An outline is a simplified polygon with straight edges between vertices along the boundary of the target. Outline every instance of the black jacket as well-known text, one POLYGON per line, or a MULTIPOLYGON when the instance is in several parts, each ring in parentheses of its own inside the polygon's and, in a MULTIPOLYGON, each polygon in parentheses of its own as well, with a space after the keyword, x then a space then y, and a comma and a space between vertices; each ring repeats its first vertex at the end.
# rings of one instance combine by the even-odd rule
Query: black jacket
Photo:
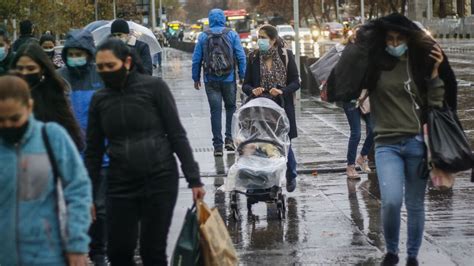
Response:
POLYGON ((110 158, 110 166, 108 176, 108 192, 109 196, 126 197, 133 197, 143 195, 150 195, 167 189, 166 185, 170 179, 178 179, 178 171, 174 155, 176 153, 182 164, 182 170, 191 188, 201 186, 198 164, 194 161, 193 154, 184 129, 180 122, 175 102, 167 85, 162 79, 145 75, 132 71, 129 75, 124 89, 118 90, 107 88, 97 91, 92 99, 89 111, 89 118, 87 132, 87 146, 85 154, 86 165, 94 185, 98 184, 103 155, 106 150, 110 158))
POLYGON ((130 46, 134 51, 140 60, 146 74, 152 75, 153 73, 153 69, 152 60, 149 47, 148 44, 138 40, 136 40, 136 42, 134 46, 130 45, 130 46))
POLYGON ((15 55, 11 49, 9 49, 7 56, 1 61, 0 62, 0 76, 6 74, 7 74, 10 69, 11 65, 11 63, 13 60, 15 56, 15 55))
MULTIPOLYGON (((331 101, 345 101, 356 99, 360 94, 362 88, 366 88, 370 91, 374 89, 380 77, 381 71, 385 71, 393 69, 397 63, 398 59, 388 54, 385 50, 385 36, 387 31, 392 30, 401 32, 407 36, 412 41, 408 43, 408 51, 410 63, 414 81, 419 89, 422 96, 426 95, 427 89, 427 81, 430 77, 434 62, 429 56, 430 51, 436 42, 428 36, 415 24, 407 18, 400 14, 395 13, 370 22, 361 27, 357 32, 356 44, 347 46, 344 50, 338 63, 331 73, 328 79, 328 99, 331 101)), ((457 82, 453 71, 445 54, 444 59, 439 68, 439 78, 444 81, 445 89, 445 102, 453 109, 457 109, 457 82)))
MULTIPOLYGON (((290 122, 290 128, 289 137, 292 139, 297 137, 297 131, 295 110, 294 101, 294 94, 300 87, 300 80, 294 56, 290 50, 287 50, 288 55, 287 74, 287 87, 282 88, 284 100, 284 108, 290 122)), ((260 87, 260 56, 259 56, 258 50, 249 54, 248 62, 246 70, 245 79, 242 89, 247 96, 251 95, 254 88, 260 87)), ((286 59, 281 49, 279 49, 279 53, 282 60, 286 65, 286 59)))
POLYGON ((21 35, 13 44, 12 49, 13 47, 13 52, 19 51, 17 50, 24 44, 26 44, 31 42, 35 42, 39 44, 38 38, 37 40, 33 35, 21 35))

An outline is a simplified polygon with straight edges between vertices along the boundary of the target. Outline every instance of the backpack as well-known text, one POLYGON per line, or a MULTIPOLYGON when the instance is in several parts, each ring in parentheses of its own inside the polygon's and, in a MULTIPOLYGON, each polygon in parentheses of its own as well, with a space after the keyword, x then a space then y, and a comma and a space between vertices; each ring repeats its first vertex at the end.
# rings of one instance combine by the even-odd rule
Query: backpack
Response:
POLYGON ((226 28, 220 33, 214 33, 210 30, 205 31, 208 37, 206 42, 204 46, 204 73, 220 77, 227 76, 232 73, 234 66, 234 62, 233 49, 226 34, 232 30, 226 28))

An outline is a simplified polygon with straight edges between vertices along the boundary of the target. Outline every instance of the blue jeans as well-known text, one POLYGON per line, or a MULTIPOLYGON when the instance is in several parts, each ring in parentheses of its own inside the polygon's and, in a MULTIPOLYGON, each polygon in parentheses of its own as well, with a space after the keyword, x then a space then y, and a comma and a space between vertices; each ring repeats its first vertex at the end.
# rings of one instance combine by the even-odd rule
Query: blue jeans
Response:
POLYGON ((286 176, 287 180, 295 179, 297 176, 297 162, 293 151, 291 145, 290 145, 288 153, 287 163, 287 167, 286 176))
POLYGON ((226 124, 225 137, 231 139, 232 139, 231 129, 232 123, 232 118, 234 113, 236 109, 236 84, 233 82, 222 82, 210 81, 205 83, 205 87, 208 100, 210 106, 211 118, 211 122, 213 138, 213 147, 222 147, 223 143, 222 134, 222 101, 224 101, 225 108, 226 112, 226 124))
POLYGON ((362 149, 360 154, 363 156, 367 156, 369 153, 374 141, 372 120, 371 122, 370 114, 365 115, 361 113, 360 109, 356 107, 355 103, 345 102, 343 106, 351 131, 348 145, 347 158, 347 165, 354 165, 356 158, 357 154, 357 150, 361 137, 361 118, 363 118, 366 124, 366 138, 362 149))
POLYGON ((425 215, 424 212, 424 199, 427 179, 423 178, 420 170, 425 158, 425 144, 420 136, 405 139, 399 143, 392 145, 376 145, 375 153, 377 170, 382 203, 382 218, 387 251, 394 254, 398 253, 398 249, 400 229, 400 213, 404 196, 408 216, 407 223, 408 231, 407 252, 409 257, 417 257, 419 249, 421 245, 423 237, 425 215))

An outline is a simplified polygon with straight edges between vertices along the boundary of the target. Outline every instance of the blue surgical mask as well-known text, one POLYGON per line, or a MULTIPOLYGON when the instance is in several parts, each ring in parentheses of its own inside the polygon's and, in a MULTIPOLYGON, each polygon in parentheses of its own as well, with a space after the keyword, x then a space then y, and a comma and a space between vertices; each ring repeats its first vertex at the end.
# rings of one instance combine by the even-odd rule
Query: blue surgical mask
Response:
POLYGON ((260 51, 263 52, 267 52, 270 48, 270 44, 269 39, 258 39, 257 43, 260 51))
POLYGON ((6 57, 8 53, 7 49, 4 47, 0 47, 0 61, 3 61, 6 57))
POLYGON ((403 43, 397 46, 396 47, 391 45, 387 45, 386 49, 385 50, 391 55, 395 57, 400 57, 405 54, 405 53, 408 49, 408 47, 406 43, 403 43))
POLYGON ((79 67, 83 66, 87 64, 87 58, 85 57, 79 57, 71 58, 73 57, 68 57, 67 60, 67 65, 70 67, 79 67))

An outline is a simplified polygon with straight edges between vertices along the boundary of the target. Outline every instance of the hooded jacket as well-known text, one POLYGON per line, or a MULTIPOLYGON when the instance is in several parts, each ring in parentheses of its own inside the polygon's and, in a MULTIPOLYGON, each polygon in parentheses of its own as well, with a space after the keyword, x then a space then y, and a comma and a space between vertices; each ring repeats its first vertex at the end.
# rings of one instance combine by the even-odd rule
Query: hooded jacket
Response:
MULTIPOLYGON (((232 46, 233 56, 237 59, 238 65, 238 73, 240 80, 244 80, 245 76, 246 60, 246 56, 244 51, 238 34, 234 31, 229 31, 227 35, 229 42, 232 46)), ((192 59, 192 77, 195 82, 200 81, 201 74, 202 62, 204 57, 203 50, 208 38, 207 34, 203 33, 198 36, 198 41, 195 47, 192 59)), ((212 9, 209 13, 209 22, 210 30, 214 33, 221 33, 225 28, 225 23, 226 19, 223 11, 219 9, 212 9)), ((234 70, 227 77, 220 77, 204 74, 204 82, 213 81, 234 82, 236 79, 234 75, 234 70)))
POLYGON ((65 265, 64 251, 74 253, 88 253, 90 239, 88 233, 91 220, 90 214, 91 198, 91 186, 88 174, 80 156, 74 144, 65 130, 56 123, 49 123, 45 124, 36 120, 31 114, 26 132, 17 146, 6 142, 0 137, 0 240, 0 265, 65 265), (48 156, 42 137, 42 127, 45 126, 61 177, 67 215, 66 227, 68 236, 65 248, 61 243, 56 197, 53 175, 48 156))
POLYGON ((5 74, 9 71, 11 66, 11 62, 12 62, 15 56, 14 52, 13 51, 11 47, 8 52, 8 53, 4 59, 0 61, 0 76, 5 74))
POLYGON ((84 136, 87 128, 88 114, 90 102, 93 94, 98 90, 104 88, 103 81, 96 71, 96 67, 93 59, 95 54, 95 47, 92 35, 88 31, 80 30, 74 30, 67 35, 65 44, 61 55, 64 62, 67 62, 67 53, 69 49, 74 48, 83 50, 88 53, 88 61, 85 66, 77 67, 70 67, 66 65, 57 71, 70 85, 70 97, 72 106, 75 116, 78 121, 84 136))
POLYGON ((95 187, 99 182, 102 157, 106 149, 110 159, 110 165, 107 179, 109 196, 134 198, 146 195, 150 196, 167 189, 166 184, 172 179, 178 179, 178 171, 174 154, 176 153, 181 162, 181 167, 190 187, 201 186, 198 164, 194 160, 192 151, 179 117, 174 99, 166 83, 160 78, 145 75, 132 71, 128 75, 124 88, 120 90, 108 88, 100 90, 93 96, 89 113, 89 121, 87 133, 87 146, 85 154, 86 164, 95 187), (106 137, 108 144, 103 143, 106 137))
MULTIPOLYGON (((389 70, 393 69, 398 61, 398 59, 388 54, 385 50, 385 38, 387 31, 391 30, 400 32, 408 37, 409 41, 408 46, 408 52, 411 69, 414 81, 419 89, 422 97, 427 94, 428 86, 428 82, 435 61, 428 56, 436 43, 433 39, 425 34, 419 27, 406 17, 397 13, 387 16, 373 21, 360 28, 357 32, 357 36, 355 45, 348 45, 344 50, 338 63, 332 72, 328 80, 328 99, 331 101, 349 101, 357 98, 364 87, 369 89, 369 92, 374 89, 380 77, 382 70, 389 70)), ((444 82, 445 88, 445 93, 444 98, 449 107, 457 109, 457 82, 453 71, 445 54, 444 59, 439 68, 439 78, 444 82)))

